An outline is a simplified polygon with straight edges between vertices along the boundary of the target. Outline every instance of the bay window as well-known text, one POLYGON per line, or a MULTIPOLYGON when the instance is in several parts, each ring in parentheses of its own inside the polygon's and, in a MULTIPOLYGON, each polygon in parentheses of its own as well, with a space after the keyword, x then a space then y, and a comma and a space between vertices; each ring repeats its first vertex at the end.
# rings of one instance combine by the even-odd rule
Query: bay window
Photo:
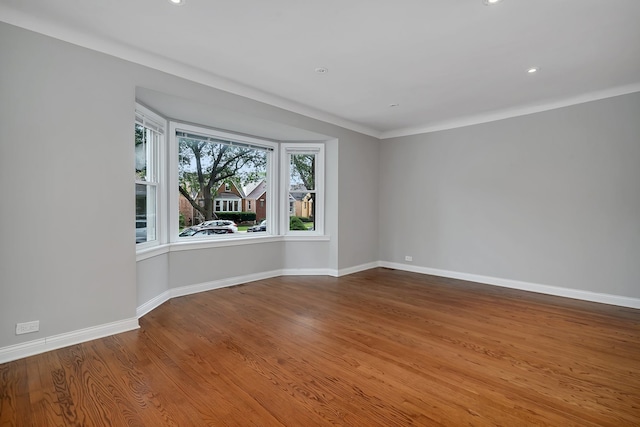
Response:
POLYGON ((135 176, 136 244, 138 249, 152 248, 163 243, 220 241, 237 238, 257 238, 261 236, 300 236, 322 235, 324 231, 324 143, 282 143, 183 123, 171 122, 167 133, 165 119, 142 105, 136 104, 135 117, 135 176), (165 143, 165 134, 171 135, 169 139, 165 143), (263 227, 253 227, 263 222, 263 227))

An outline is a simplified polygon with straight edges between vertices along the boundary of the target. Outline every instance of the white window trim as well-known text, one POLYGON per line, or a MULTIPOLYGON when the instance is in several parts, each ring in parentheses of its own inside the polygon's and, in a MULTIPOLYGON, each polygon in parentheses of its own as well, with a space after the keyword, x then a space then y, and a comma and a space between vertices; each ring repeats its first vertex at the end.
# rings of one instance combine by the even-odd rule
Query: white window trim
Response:
POLYGON ((322 143, 302 143, 282 143, 280 146, 281 165, 280 176, 280 200, 284 201, 282 208, 283 213, 280 218, 280 226, 281 234, 287 236, 324 236, 324 213, 325 209, 324 198, 324 183, 325 157, 324 153, 325 145, 322 143), (309 231, 289 230, 289 219, 290 213, 289 204, 290 154, 316 154, 316 185, 315 192, 316 196, 315 227, 315 231, 309 231))
MULTIPOLYGON (((166 138, 167 120, 155 112, 144 106, 136 102, 135 105, 135 119, 134 123, 138 123, 153 130, 159 135, 157 147, 155 147, 155 157, 151 166, 157 176, 157 180, 151 182, 135 180, 135 184, 151 185, 155 187, 155 196, 156 240, 144 242, 136 244, 136 252, 145 251, 163 244, 167 242, 166 218, 167 208, 166 191, 165 193, 166 183, 166 138)), ((147 165, 149 168, 149 159, 147 165)))
POLYGON ((214 198, 214 212, 241 212, 242 204, 240 199, 232 199, 218 198, 214 198), (229 205, 236 207, 236 205, 238 209, 229 210, 229 205), (227 209, 228 210, 224 210, 225 204, 226 201, 227 209), (217 208, 219 202, 220 209, 217 208))
POLYGON ((207 236, 201 238, 187 239, 178 237, 179 210, 178 203, 179 194, 178 185, 178 139, 175 134, 177 130, 207 135, 224 140, 239 142, 268 148, 272 150, 267 163, 267 174, 268 178, 266 193, 270 195, 266 202, 267 226, 267 236, 278 236, 279 231, 276 219, 278 214, 278 197, 277 184, 279 155, 279 144, 265 139, 256 138, 184 123, 170 121, 169 126, 168 149, 169 156, 168 191, 169 207, 168 214, 168 226, 169 243, 174 244, 187 245, 195 243, 223 241, 227 244, 237 239, 253 239, 257 237, 237 236, 228 234, 207 236))

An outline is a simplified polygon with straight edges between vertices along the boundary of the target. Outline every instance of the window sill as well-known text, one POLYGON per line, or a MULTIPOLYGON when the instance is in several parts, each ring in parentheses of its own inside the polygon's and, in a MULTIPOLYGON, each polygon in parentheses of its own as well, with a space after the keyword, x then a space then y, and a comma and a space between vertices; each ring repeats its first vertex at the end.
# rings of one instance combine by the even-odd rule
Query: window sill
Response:
POLYGON ((297 242, 305 241, 310 242, 330 241, 330 235, 312 235, 308 236, 300 235, 280 235, 276 236, 266 236, 236 237, 232 238, 211 240, 207 239, 176 242, 152 247, 139 250, 136 254, 136 261, 140 261, 171 252, 175 252, 233 246, 250 245, 265 243, 280 242, 288 242, 292 241, 297 242))
POLYGON ((281 241, 281 236, 272 236, 246 237, 241 237, 226 238, 212 239, 192 239, 176 242, 170 244, 170 251, 172 252, 199 249, 203 249, 247 245, 274 242, 281 241))
POLYGON ((282 236, 278 236, 284 241, 330 241, 330 236, 328 235, 286 235, 282 236))
POLYGON ((166 244, 155 246, 148 248, 143 248, 136 251, 136 260, 137 262, 167 253, 170 251, 170 245, 166 244))

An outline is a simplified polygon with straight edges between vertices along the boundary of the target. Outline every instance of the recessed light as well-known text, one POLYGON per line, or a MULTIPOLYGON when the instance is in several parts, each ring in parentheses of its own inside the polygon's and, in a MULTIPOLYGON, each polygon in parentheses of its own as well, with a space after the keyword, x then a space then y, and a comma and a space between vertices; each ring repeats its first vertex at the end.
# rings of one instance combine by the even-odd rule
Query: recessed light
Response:
POLYGON ((527 69, 527 73, 530 74, 534 74, 538 72, 539 71, 539 67, 531 67, 527 69))
POLYGON ((493 5, 498 3, 502 1, 503 0, 483 0, 483 3, 486 5, 493 5))
POLYGON ((389 104, 389 106, 390 108, 399 107, 400 104, 398 103, 393 103, 389 104))
POLYGON ((169 2, 175 5, 181 5, 185 3, 185 0, 169 0, 169 2))
POLYGON ((324 74, 328 73, 328 69, 324 67, 317 67, 319 68, 315 68, 315 72, 319 74, 324 74))

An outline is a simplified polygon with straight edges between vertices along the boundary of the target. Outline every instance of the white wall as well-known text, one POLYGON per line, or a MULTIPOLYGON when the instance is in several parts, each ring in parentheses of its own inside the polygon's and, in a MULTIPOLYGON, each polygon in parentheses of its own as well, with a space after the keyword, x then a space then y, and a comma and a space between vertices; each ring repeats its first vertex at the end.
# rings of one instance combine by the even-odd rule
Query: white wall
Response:
MULTIPOLYGON (((339 173, 348 165, 368 168, 363 174, 373 181, 377 164, 378 141, 335 126, 50 38, 0 23, 0 51, 3 55, 0 76, 0 192, 2 196, 0 230, 0 352, 7 347, 111 323, 135 319, 137 307, 172 289, 249 274, 296 267, 337 270, 342 258, 375 263, 378 254, 368 249, 364 257, 353 243, 339 238, 338 225, 342 211, 355 211, 359 205, 358 198, 343 198, 338 191, 341 186, 353 187, 349 181, 361 179, 357 173, 347 174, 338 182, 339 173), (260 124, 267 121, 333 138, 327 145, 327 231, 331 240, 322 242, 276 242, 251 246, 174 252, 136 262, 134 236, 134 204, 132 130, 135 96, 138 87, 182 97, 197 104, 224 107, 225 112, 255 118, 260 124), (39 333, 15 336, 15 323, 40 319, 41 328, 39 333), (345 149, 353 142, 361 150, 371 149, 375 154, 366 156, 372 164, 366 164, 353 149, 345 149)), ((361 243, 369 248, 377 245, 377 222, 369 221, 359 226, 363 231, 361 243)), ((375 184, 370 182, 359 192, 377 206, 375 184)))
POLYGON ((411 268, 422 267, 635 298, 640 298, 640 92, 531 115, 446 131, 382 141, 380 159, 380 252, 380 260, 404 264, 411 268), (404 255, 413 256, 413 262, 405 263, 404 255))

